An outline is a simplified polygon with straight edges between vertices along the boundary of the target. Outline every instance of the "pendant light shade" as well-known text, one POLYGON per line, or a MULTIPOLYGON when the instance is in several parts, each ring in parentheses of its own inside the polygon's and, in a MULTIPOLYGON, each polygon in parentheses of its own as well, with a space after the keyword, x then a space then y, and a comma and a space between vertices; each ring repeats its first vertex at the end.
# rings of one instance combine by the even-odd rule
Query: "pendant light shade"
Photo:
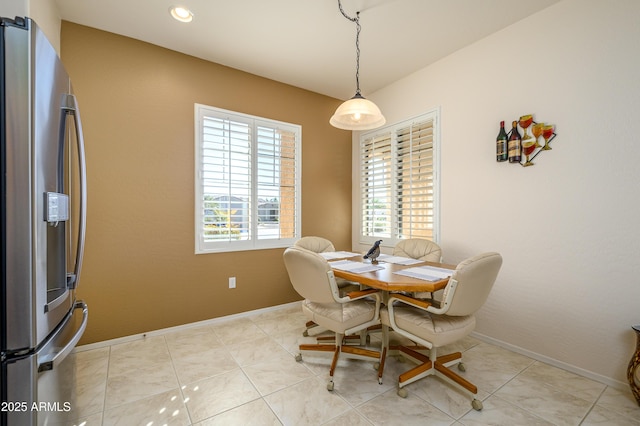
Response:
POLYGON ((359 60, 360 56, 359 39, 361 28, 359 21, 359 12, 357 12, 356 17, 352 18, 347 15, 342 8, 340 0, 338 0, 338 4, 340 11, 345 18, 356 23, 357 32, 356 33, 356 94, 350 99, 341 104, 329 121, 332 126, 346 130, 365 130, 374 129, 385 124, 386 120, 379 109, 373 102, 366 99, 360 94, 359 77, 359 60))
POLYGON ((346 130, 367 130, 376 128, 385 124, 386 120, 377 106, 373 102, 366 99, 358 93, 352 98, 346 101, 339 106, 330 120, 330 124, 335 127, 346 130))

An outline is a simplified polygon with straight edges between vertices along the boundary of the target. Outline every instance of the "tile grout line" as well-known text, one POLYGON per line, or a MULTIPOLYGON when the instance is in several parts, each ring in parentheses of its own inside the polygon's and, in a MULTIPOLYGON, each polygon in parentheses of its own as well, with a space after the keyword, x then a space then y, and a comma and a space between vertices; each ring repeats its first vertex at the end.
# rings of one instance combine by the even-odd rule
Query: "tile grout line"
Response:
POLYGON ((107 369, 105 378, 104 387, 104 393, 103 404, 101 413, 101 425, 103 425, 105 420, 105 415, 107 404, 106 405, 107 399, 107 395, 109 379, 109 374, 111 367, 112 346, 111 344, 108 348, 107 369))
POLYGON ((183 385, 180 380, 176 367, 174 360, 174 357, 172 353, 168 342, 164 333, 162 336, 165 342, 169 356, 172 368, 175 375, 176 380, 183 405, 189 420, 189 426, 194 424, 192 417, 192 413, 191 413, 187 404, 183 390, 186 385, 183 385))
POLYGON ((608 386, 605 385, 605 386, 600 393, 597 398, 595 398, 591 405, 585 414, 580 421, 579 424, 580 425, 584 422, 595 407, 597 403, 607 389, 608 386))

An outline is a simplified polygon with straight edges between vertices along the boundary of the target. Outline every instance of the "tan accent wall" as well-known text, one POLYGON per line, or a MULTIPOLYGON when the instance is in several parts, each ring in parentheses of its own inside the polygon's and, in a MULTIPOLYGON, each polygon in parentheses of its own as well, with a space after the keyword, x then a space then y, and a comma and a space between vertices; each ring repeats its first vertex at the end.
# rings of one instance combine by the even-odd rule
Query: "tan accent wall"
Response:
POLYGON ((303 149, 302 235, 320 235, 332 240, 338 249, 349 250, 351 245, 351 133, 332 128, 327 121, 341 101, 118 35, 63 21, 61 33, 62 59, 71 77, 79 102, 86 142, 88 189, 88 224, 84 267, 78 294, 89 306, 89 323, 81 344, 85 344, 165 328, 286 303, 301 299, 291 286, 282 261, 282 249, 199 255, 194 255, 194 102, 302 125, 303 149), (231 275, 237 277, 237 289, 228 289, 228 279, 231 275))

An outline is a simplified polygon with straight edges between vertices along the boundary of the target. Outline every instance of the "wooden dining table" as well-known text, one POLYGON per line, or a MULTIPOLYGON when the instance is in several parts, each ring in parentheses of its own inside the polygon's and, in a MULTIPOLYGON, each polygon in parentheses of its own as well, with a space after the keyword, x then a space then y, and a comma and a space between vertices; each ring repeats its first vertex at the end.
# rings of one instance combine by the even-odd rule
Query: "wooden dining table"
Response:
MULTIPOLYGON (((429 281, 397 274, 395 272, 412 267, 429 266, 448 269, 455 270, 456 265, 452 265, 425 261, 419 263, 408 265, 404 265, 380 261, 376 264, 383 268, 375 271, 358 273, 332 268, 335 276, 386 292, 434 292, 445 288, 450 278, 446 278, 436 281, 429 281)), ((366 264, 371 262, 360 255, 342 259, 366 264)))

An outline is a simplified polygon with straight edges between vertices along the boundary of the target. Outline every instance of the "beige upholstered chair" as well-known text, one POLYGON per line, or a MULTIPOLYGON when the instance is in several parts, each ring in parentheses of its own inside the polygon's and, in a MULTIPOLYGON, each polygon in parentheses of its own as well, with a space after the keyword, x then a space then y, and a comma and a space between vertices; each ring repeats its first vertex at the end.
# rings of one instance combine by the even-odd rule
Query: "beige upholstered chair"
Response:
MULTIPOLYGON (((294 246, 303 248, 316 253, 330 252, 337 251, 331 241, 322 237, 314 236, 306 236, 301 238, 294 243, 294 246)), ((336 278, 336 282, 341 292, 355 291, 359 288, 358 284, 340 278, 336 278)), ((306 328, 302 335, 309 336, 309 331, 318 326, 312 321, 308 321, 306 324, 306 328)))
MULTIPOLYGON (((291 282, 295 290, 305 299, 302 303, 302 310, 308 318, 323 327, 335 333, 333 344, 303 344, 299 346, 300 351, 333 352, 333 359, 331 365, 327 389, 331 391, 334 387, 333 378, 335 368, 340 355, 350 358, 371 360, 376 364, 381 352, 354 346, 347 346, 343 344, 345 335, 359 332, 374 324, 379 324, 380 301, 379 292, 374 289, 352 292, 345 296, 341 296, 331 267, 323 257, 314 252, 297 247, 290 247, 284 251, 284 262, 291 282)), ((301 361, 303 356, 297 355, 296 360, 301 361)))
POLYGON ((406 348, 401 348, 401 353, 420 362, 418 366, 400 375, 398 386, 398 395, 406 398, 407 392, 403 387, 426 376, 435 375, 451 381, 471 393, 473 397, 472 405, 475 410, 482 410, 482 402, 476 399, 477 387, 453 371, 448 367, 457 364, 460 371, 464 371, 460 352, 442 356, 435 355, 437 348, 453 343, 467 336, 474 330, 476 323, 474 314, 485 302, 495 281, 502 263, 501 254, 491 252, 472 257, 462 262, 457 266, 444 291, 443 298, 438 307, 426 301, 399 294, 391 294, 386 307, 381 310, 381 319, 383 326, 383 348, 378 377, 382 377, 389 338, 389 328, 415 342, 429 348, 429 356, 406 348))
MULTIPOLYGON (((332 242, 324 238, 315 236, 307 236, 301 238, 294 243, 294 246, 303 248, 316 253, 331 252, 336 251, 336 250, 332 242)), ((357 290, 359 286, 355 283, 340 278, 336 278, 337 284, 340 289, 345 289, 349 291, 357 290)))
POLYGON ((329 252, 336 251, 334 246, 332 242, 322 237, 314 236, 307 236, 301 238, 294 243, 295 246, 304 248, 304 249, 312 251, 316 253, 329 252))
MULTIPOLYGON (((425 261, 438 262, 438 263, 442 262, 442 252, 440 247, 432 241, 427 239, 413 238, 412 238, 399 241, 393 249, 392 254, 395 256, 402 256, 425 261)), ((416 292, 411 295, 417 298, 432 298, 434 294, 427 292, 416 292)))
POLYGON ((441 248, 435 243, 427 239, 413 238, 402 240, 395 245, 392 254, 395 256, 402 256, 426 261, 441 262, 442 254, 441 248))

